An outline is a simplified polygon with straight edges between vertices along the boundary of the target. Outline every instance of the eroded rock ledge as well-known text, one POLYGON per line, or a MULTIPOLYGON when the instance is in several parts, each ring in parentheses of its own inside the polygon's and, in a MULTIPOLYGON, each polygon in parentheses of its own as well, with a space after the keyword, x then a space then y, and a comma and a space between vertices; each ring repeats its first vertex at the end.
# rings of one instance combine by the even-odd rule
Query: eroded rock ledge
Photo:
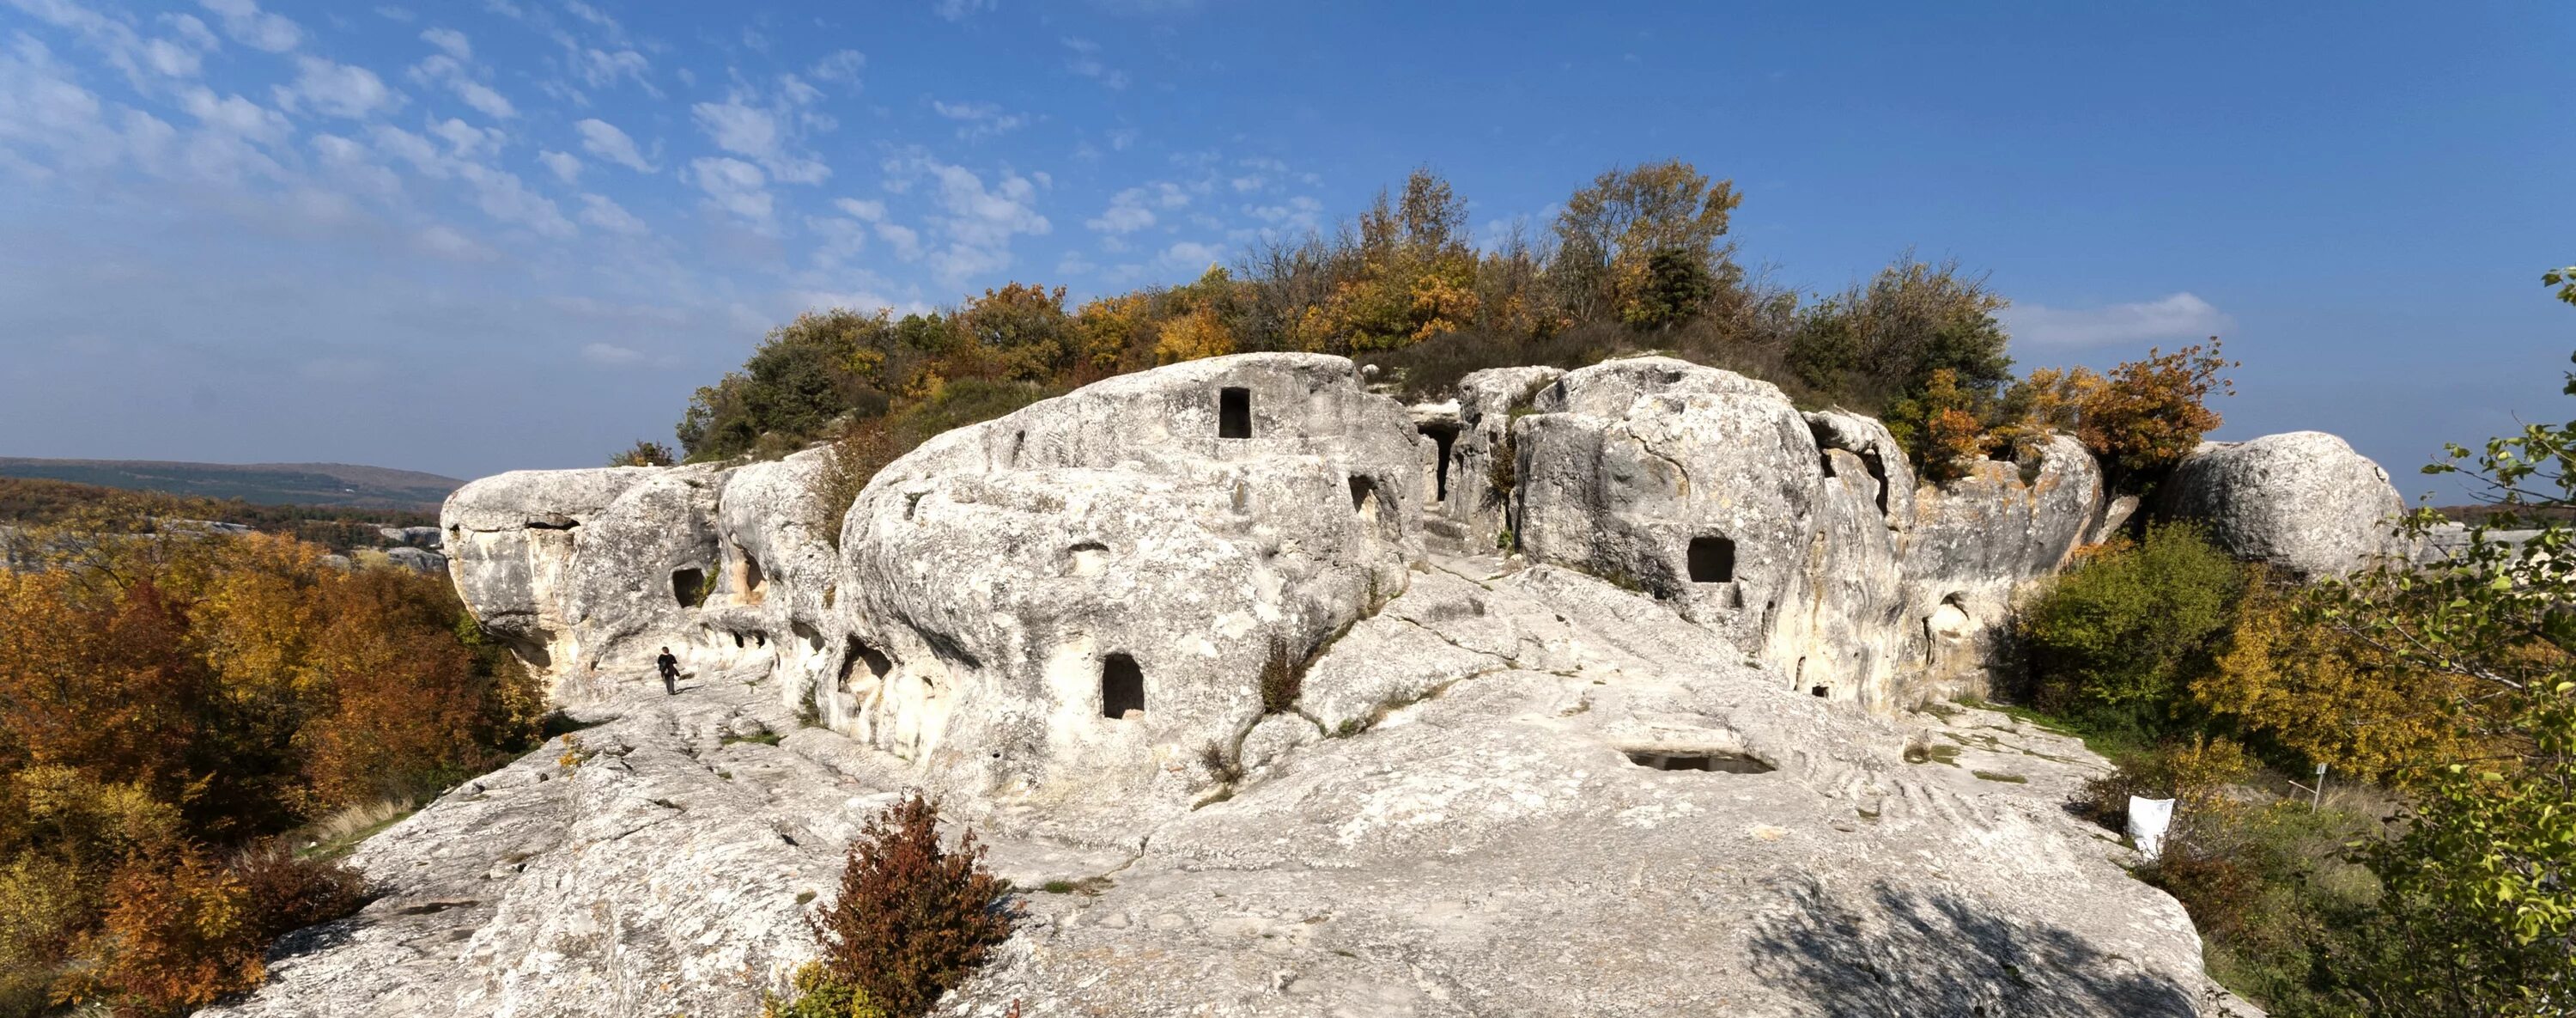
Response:
MULTIPOLYGON (((880 472, 827 539, 805 499, 820 453, 752 465, 511 473, 460 489, 441 518, 451 572, 469 606, 590 719, 570 768, 555 745, 445 798, 363 848, 357 860, 392 893, 355 919, 299 935, 242 1015, 741 1013, 809 951, 794 915, 823 892, 858 820, 904 787, 929 787, 989 838, 1006 876, 1082 890, 1026 896, 1031 918, 994 967, 950 1000, 955 1013, 1284 1014, 1851 1013, 2194 1014, 2215 998, 2182 910, 2120 870, 2126 851, 2059 807, 2097 761, 2071 742, 1975 711, 1945 721, 1907 708, 1983 687, 1993 634, 2017 593, 2125 519, 2083 447, 2064 437, 1941 486, 1919 485, 1879 422, 1840 411, 1801 413, 1771 385, 1665 358, 1471 374, 1453 403, 1408 410, 1365 389, 1348 360, 1261 353, 1195 362, 1110 380, 934 440, 880 472), (664 698, 647 661, 668 644, 691 673, 682 697, 664 698)), ((2285 563, 2327 560, 2301 535, 2381 528, 2375 493, 2287 517, 2264 507, 2311 497, 2235 468, 2185 470, 2169 510, 2276 537, 2229 546, 2285 563)))

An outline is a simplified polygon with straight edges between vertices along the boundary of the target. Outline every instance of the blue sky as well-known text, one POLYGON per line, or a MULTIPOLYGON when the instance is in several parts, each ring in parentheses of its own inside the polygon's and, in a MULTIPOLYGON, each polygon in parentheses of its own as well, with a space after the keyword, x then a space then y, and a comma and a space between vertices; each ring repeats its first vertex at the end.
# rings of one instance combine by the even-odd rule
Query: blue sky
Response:
POLYGON ((2576 104, 2566 98, 2576 12, 2565 4, 2339 5, 1559 5, 1250 4, 1220 0, 910 0, 897 4, 635 4, 601 0, 485 0, 440 4, 0 0, 0 454, 239 461, 340 460, 473 476, 508 468, 590 465, 641 436, 665 441, 689 391, 739 362, 764 329, 811 305, 930 307, 1012 279, 1066 285, 1078 296, 1188 279, 1257 239, 1328 225, 1419 164, 1450 176, 1490 236, 1517 220, 1542 229, 1556 201, 1609 165, 1678 156, 1741 186, 1740 258, 1799 290, 1839 289, 1907 249, 1992 273, 2024 366, 2116 361, 2215 332, 2244 363, 2222 438, 2309 427, 2341 432, 2392 469, 2410 496, 2433 486, 2412 473, 2440 444, 2570 415, 2558 387, 2576 324, 2536 283, 2542 269, 2576 261, 2576 104))

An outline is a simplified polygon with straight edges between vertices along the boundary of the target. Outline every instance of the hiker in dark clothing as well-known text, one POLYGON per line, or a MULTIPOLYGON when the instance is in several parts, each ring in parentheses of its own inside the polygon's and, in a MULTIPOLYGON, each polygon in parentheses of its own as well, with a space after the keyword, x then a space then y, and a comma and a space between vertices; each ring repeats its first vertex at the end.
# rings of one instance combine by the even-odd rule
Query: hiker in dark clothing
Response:
POLYGON ((666 645, 656 660, 658 670, 666 685, 666 695, 677 695, 676 683, 679 676, 678 660, 666 645))

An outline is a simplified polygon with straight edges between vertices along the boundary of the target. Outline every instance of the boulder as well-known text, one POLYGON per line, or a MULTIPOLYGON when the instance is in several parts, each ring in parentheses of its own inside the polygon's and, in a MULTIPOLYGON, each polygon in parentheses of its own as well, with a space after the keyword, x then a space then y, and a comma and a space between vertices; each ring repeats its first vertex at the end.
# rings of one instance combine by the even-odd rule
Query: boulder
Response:
POLYGON ((1210 770, 1228 767, 1265 711, 1264 671, 1299 668, 1333 637, 1403 592, 1420 549, 1421 450, 1400 404, 1362 390, 1350 361, 1311 354, 1254 354, 1205 360, 1116 378, 932 440, 879 472, 848 513, 842 537, 842 572, 853 659, 819 698, 826 723, 921 765, 942 787, 1049 802, 1069 827, 1098 811, 1101 838, 1131 838, 1135 821, 1188 806, 1210 770))
POLYGON ((2270 435, 2239 443, 2203 443, 2156 492, 2160 517, 2203 522, 2215 542, 2238 558, 2267 564, 2299 578, 2345 575, 2401 548, 2392 531, 2405 505, 2385 470, 2334 435, 2304 431, 2270 435))
POLYGON ((391 564, 420 573, 441 574, 446 573, 446 558, 441 554, 418 547, 403 546, 384 549, 384 555, 391 564))
POLYGON ((552 684, 557 702, 579 704, 610 696, 619 667, 649 660, 669 645, 690 671, 731 666, 751 658, 783 660, 805 675, 826 671, 837 655, 825 632, 842 629, 824 616, 837 567, 829 548, 810 528, 805 479, 821 468, 825 453, 813 450, 781 461, 733 467, 619 468, 513 472, 467 484, 450 497, 441 514, 452 576, 468 609, 552 684))
POLYGON ((1530 413, 1511 425, 1518 456, 1516 503, 1519 546, 1532 560, 1564 565, 1653 596, 1750 652, 1765 652, 1782 607, 1806 600, 1815 535, 1809 528, 1824 496, 1819 451, 1805 420, 1775 385, 1662 356, 1616 360, 1573 371, 1538 392, 1530 413))

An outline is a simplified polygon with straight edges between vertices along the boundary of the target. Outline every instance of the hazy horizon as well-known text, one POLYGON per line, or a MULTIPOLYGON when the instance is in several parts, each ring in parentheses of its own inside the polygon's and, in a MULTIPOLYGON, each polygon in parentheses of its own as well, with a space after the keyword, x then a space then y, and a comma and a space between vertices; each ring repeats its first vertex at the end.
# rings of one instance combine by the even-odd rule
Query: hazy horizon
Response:
POLYGON ((1837 290, 1908 249, 1985 273, 2005 296, 2019 366, 2111 363, 2216 333, 2244 365, 2217 439, 2310 428, 2347 436, 2412 498, 2436 486, 2414 471, 2441 447, 2571 415, 2558 391, 2576 323, 2537 283, 2540 271, 2576 260, 2564 172, 2576 143, 2559 91, 2576 11, 2501 5, 2348 8, 2326 17, 2228 7, 1985 11, 1480 8, 1475 17, 1351 5, 1296 9, 1195 0, 1115 0, 1038 9, 1000 0, 933 0, 859 13, 803 3, 674 11, 574 0, 498 0, 458 6, 0 1, 0 399, 0 455, 257 463, 342 462, 473 478, 509 468, 592 466, 641 437, 666 442, 690 391, 737 365, 765 329, 812 305, 927 308, 1012 280, 1067 286, 1077 297, 1185 281, 1259 240, 1331 225, 1418 164, 1438 169, 1472 202, 1479 237, 1544 228, 1555 202, 1608 166, 1678 156, 1746 192, 1733 235, 1741 262, 1801 291, 1837 290))

